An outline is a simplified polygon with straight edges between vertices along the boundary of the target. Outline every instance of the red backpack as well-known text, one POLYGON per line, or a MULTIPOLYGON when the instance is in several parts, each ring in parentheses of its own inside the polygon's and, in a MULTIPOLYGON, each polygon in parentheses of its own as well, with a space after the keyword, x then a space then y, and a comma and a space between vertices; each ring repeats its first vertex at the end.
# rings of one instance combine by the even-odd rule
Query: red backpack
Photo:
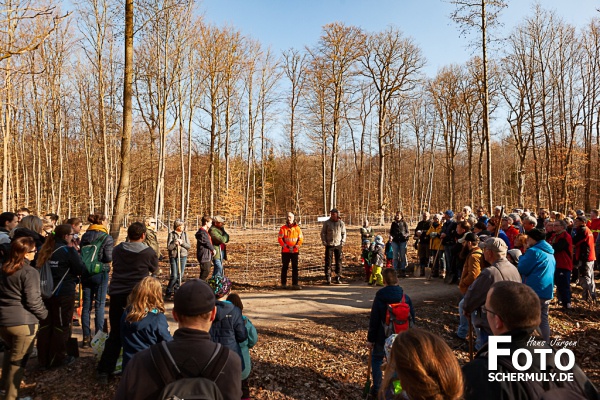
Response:
POLYGON ((410 306, 405 301, 405 297, 404 293, 401 302, 399 303, 388 304, 387 307, 385 325, 384 325, 386 337, 403 332, 409 329, 410 315, 410 306))

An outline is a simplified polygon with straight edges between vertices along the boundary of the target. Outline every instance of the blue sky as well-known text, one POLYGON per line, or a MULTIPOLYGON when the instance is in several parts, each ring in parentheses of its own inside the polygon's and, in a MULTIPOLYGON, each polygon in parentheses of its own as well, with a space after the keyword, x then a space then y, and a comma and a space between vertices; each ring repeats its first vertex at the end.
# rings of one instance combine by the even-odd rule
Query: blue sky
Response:
MULTIPOLYGON (((462 63, 473 55, 474 50, 468 47, 469 39, 460 37, 457 25, 448 18, 455 6, 444 0, 251 0, 202 0, 199 11, 203 12, 207 21, 219 25, 227 24, 235 27, 245 35, 258 39, 264 45, 279 51, 292 47, 300 49, 307 45, 311 46, 317 43, 323 25, 337 21, 358 26, 368 31, 380 31, 390 24, 400 28, 406 36, 411 36, 421 48, 428 61, 425 71, 427 75, 433 76, 441 66, 453 63, 462 63)), ((567 22, 579 27, 585 26, 593 16, 600 16, 597 10, 600 6, 600 0, 543 0, 538 2, 546 9, 554 10, 567 22)), ((509 7, 503 11, 502 20, 504 24, 503 30, 507 31, 531 12, 532 6, 535 2, 531 0, 509 0, 509 7)))

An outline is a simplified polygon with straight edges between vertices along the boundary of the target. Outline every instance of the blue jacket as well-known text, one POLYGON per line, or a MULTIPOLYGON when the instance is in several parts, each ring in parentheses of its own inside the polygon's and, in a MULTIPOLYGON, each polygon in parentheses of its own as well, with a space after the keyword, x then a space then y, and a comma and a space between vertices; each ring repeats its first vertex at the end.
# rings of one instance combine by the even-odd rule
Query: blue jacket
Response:
POLYGON ((136 322, 125 321, 128 311, 126 308, 121 318, 121 338, 123 349, 123 357, 122 366, 124 371, 127 364, 135 354, 150 347, 152 345, 164 341, 172 341, 173 339, 169 331, 168 323, 165 314, 154 310, 148 313, 144 318, 136 322))
POLYGON ((219 343, 237 353, 242 360, 242 371, 245 367, 243 361, 243 357, 240 344, 248 338, 248 334, 243 320, 241 310, 228 301, 222 301, 218 300, 216 303, 217 312, 214 320, 209 332, 213 342, 219 343))
MULTIPOLYGON (((367 341, 373 343, 383 345, 386 339, 384 326, 386 317, 387 305, 402 302, 403 290, 400 286, 387 286, 377 291, 373 304, 372 304, 367 341)), ((414 322, 415 312, 411 300, 407 294, 405 297, 405 302, 409 305, 411 317, 414 322)))
POLYGON ((549 300, 553 298, 553 286, 554 274, 556 266, 556 262, 553 255, 554 251, 550 244, 543 239, 533 246, 527 249, 524 254, 520 257, 518 265, 518 270, 522 277, 524 283, 531 287, 541 299, 549 300))

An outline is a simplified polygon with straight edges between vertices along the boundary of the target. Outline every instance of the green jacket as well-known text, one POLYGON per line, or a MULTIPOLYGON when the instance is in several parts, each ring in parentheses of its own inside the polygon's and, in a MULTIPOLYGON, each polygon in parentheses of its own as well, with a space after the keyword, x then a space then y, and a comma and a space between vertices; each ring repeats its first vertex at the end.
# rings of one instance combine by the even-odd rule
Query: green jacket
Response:
POLYGON ((223 259, 221 252, 221 244, 224 250, 225 244, 229 242, 229 236, 224 229, 220 229, 214 226, 212 226, 209 231, 209 234, 211 238, 213 246, 215 247, 216 252, 213 258, 216 259, 223 259))

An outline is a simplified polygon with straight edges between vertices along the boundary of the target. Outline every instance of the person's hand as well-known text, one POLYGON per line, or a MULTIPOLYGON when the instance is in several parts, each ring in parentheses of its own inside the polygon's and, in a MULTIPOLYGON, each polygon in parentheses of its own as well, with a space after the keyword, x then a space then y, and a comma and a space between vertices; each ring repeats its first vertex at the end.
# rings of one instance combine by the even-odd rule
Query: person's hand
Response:
POLYGON ((213 249, 212 252, 212 256, 215 256, 216 254, 216 250, 213 249))
POLYGON ((322 241, 323 246, 327 246, 327 243, 324 241, 322 241))
POLYGON ((178 246, 181 246, 183 242, 182 239, 177 239, 176 241, 178 246))
POLYGON ((443 233, 439 236, 442 238, 446 237, 446 233, 443 233))
POLYGON ((294 251, 294 246, 287 246, 289 250, 289 251, 293 253, 294 251))
POLYGON ((366 345, 367 349, 372 350, 374 347, 374 343, 372 342, 366 342, 366 345))

